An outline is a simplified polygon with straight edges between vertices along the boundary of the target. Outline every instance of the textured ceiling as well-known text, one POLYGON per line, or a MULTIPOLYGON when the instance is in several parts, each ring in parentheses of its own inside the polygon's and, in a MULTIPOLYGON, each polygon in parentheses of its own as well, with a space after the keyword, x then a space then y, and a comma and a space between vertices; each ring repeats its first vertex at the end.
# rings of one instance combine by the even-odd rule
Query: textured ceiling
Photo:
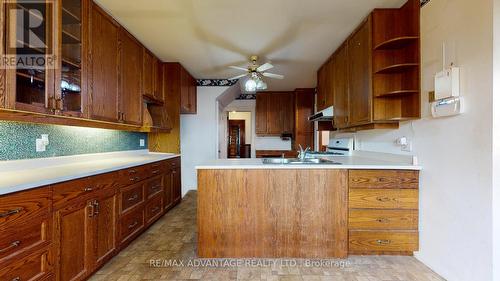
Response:
POLYGON ((400 7, 405 0, 256 0, 250 1, 232 0, 98 0, 96 1, 163 61, 178 61, 187 68, 189 72, 199 79, 229 78, 240 73, 236 70, 228 69, 229 64, 246 67, 249 55, 256 54, 262 58, 260 62, 271 61, 276 67, 270 71, 285 75, 284 81, 267 79, 270 90, 291 90, 298 87, 312 87, 316 85, 316 71, 328 57, 372 9, 378 7, 400 7))

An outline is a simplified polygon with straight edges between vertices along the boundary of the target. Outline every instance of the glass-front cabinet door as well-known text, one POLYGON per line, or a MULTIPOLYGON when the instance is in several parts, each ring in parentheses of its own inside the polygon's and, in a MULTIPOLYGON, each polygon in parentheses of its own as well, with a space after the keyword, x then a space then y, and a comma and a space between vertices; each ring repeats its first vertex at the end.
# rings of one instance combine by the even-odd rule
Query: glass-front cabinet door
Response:
POLYGON ((85 112, 86 98, 84 95, 86 86, 84 74, 85 56, 84 43, 86 36, 86 21, 85 12, 88 8, 85 0, 58 0, 60 8, 60 30, 58 39, 60 44, 60 67, 56 73, 56 97, 57 111, 59 114, 79 117, 83 117, 85 112))
POLYGON ((5 51, 2 55, 6 72, 6 98, 4 106, 11 109, 42 113, 51 113, 55 112, 54 87, 54 70, 57 66, 56 61, 57 46, 54 39, 54 30, 55 24, 54 17, 57 7, 53 1, 44 0, 5 0, 4 11, 6 37, 5 42, 5 51))

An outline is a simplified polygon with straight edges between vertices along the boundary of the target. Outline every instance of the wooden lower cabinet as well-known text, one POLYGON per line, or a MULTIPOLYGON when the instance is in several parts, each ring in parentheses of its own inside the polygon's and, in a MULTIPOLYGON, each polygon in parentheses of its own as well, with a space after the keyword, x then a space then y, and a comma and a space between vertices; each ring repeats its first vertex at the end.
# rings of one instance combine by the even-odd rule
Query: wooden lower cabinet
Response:
POLYGON ((380 170, 350 170, 349 175, 349 193, 348 197, 349 211, 348 227, 349 231, 349 254, 382 254, 411 255, 418 250, 418 195, 419 175, 418 171, 380 170))
POLYGON ((180 199, 180 158, 167 160, 118 171, 65 182, 21 192, 0 196, 0 280, 51 280, 64 281, 85 280, 162 216, 166 210, 172 208, 180 199), (177 189, 172 187, 178 185, 177 189))

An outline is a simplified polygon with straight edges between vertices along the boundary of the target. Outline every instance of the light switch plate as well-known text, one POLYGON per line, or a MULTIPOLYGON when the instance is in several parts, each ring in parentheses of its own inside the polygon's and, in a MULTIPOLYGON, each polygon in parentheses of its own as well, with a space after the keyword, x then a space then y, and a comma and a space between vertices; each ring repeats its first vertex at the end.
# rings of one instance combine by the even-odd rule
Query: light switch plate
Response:
POLYGON ((45 142, 43 139, 36 139, 36 152, 42 152, 46 151, 46 147, 45 142))

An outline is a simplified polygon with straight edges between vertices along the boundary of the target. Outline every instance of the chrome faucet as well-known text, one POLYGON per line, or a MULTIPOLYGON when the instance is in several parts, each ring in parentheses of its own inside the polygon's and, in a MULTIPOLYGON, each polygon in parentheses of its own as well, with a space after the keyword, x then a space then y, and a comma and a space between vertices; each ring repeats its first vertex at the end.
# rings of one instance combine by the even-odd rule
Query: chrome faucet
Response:
POLYGON ((308 152, 309 150, 310 152, 310 147, 306 147, 305 151, 299 143, 299 146, 300 150, 296 152, 298 152, 298 154, 297 158, 301 160, 302 161, 304 161, 308 152))

